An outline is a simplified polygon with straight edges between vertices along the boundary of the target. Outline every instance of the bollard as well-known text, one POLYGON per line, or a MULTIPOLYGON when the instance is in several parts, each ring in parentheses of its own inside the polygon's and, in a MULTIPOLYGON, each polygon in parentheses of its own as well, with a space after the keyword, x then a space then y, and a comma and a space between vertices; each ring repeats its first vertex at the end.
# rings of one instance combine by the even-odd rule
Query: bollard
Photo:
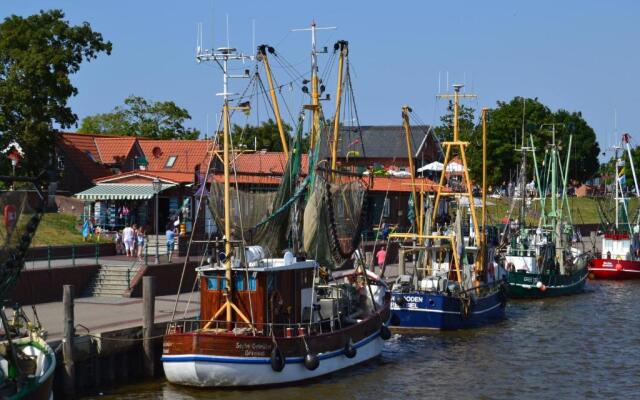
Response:
POLYGON ((75 267, 76 263, 75 257, 76 255, 76 249, 75 244, 72 244, 72 266, 75 267))
POLYGON ((154 310, 155 302, 155 277, 151 276, 143 276, 143 329, 144 371, 146 377, 155 377, 155 371, 154 343, 152 339, 153 335, 154 319, 155 314, 154 310))
POLYGON ((47 254, 48 268, 51 269, 51 247, 49 244, 47 247, 47 254))
POLYGON ((73 348, 75 332, 74 327, 74 285, 64 285, 63 290, 64 322, 63 358, 64 366, 64 374, 63 378, 64 384, 64 390, 65 398, 75 398, 76 393, 75 390, 76 383, 75 382, 75 365, 73 357, 73 348))
POLYGON ((399 248, 398 263, 398 276, 404 275, 406 274, 405 261, 405 252, 403 248, 401 248, 400 250, 399 248))
POLYGON ((97 242, 95 245, 95 264, 98 265, 99 265, 99 246, 97 242))

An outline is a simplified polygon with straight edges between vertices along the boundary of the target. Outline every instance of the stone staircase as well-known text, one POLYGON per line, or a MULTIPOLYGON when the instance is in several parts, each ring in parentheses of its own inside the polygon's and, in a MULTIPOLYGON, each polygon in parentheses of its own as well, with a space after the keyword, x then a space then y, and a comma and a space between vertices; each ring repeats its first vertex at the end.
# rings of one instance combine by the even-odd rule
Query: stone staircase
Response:
POLYGON ((129 288, 131 282, 142 264, 142 262, 137 261, 126 264, 118 265, 113 264, 105 265, 101 265, 97 273, 92 282, 87 289, 87 296, 108 297, 122 297, 129 288))

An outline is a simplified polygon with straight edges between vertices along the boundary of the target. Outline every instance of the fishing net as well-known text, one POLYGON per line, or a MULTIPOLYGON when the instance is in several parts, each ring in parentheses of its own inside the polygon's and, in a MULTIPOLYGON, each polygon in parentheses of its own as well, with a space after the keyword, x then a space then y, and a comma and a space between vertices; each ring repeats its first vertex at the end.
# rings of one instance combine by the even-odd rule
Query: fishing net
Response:
MULTIPOLYGON (((315 167, 315 169, 310 168, 310 176, 313 182, 304 213, 303 224, 303 241, 304 249, 307 255, 317 260, 321 265, 335 269, 342 267, 350 258, 360 243, 367 203, 366 199, 368 186, 361 175, 342 171, 330 171, 315 167)), ((317 159, 317 154, 310 156, 310 160, 317 159)), ((321 138, 318 147, 325 145, 321 138)))
POLYGON ((3 211, 4 218, 0 226, 0 296, 5 296, 14 285, 24 264, 25 257, 41 218, 44 204, 39 194, 33 191, 21 190, 0 192, 0 207, 3 211))
MULTIPOLYGON (((247 244, 260 245, 272 256, 279 256, 288 245, 289 221, 290 210, 295 201, 303 196, 304 191, 299 185, 301 158, 300 140, 297 140, 283 169, 284 173, 279 178, 280 182, 275 191, 257 187, 255 190, 241 189, 232 184, 230 192, 230 215, 232 234, 232 239, 243 239, 247 244)), ((212 182, 209 205, 216 223, 220 227, 224 227, 224 183, 216 181, 212 182)), ((307 183, 303 180, 302 187, 307 183)), ((216 175, 221 178, 221 174, 216 175)))

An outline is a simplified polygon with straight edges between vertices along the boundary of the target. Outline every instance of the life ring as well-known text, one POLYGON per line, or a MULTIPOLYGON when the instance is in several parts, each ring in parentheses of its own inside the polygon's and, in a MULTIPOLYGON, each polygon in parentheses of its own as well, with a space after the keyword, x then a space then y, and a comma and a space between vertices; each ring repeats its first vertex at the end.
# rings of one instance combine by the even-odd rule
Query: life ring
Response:
POLYGON ((280 372, 284 369, 286 362, 285 356, 282 353, 276 343, 271 351, 270 360, 271 368, 276 372, 280 372))
POLYGON ((270 306, 271 314, 274 321, 276 320, 276 316, 280 314, 284 305, 284 303, 281 295, 280 295, 279 291, 276 290, 271 294, 269 302, 270 306))

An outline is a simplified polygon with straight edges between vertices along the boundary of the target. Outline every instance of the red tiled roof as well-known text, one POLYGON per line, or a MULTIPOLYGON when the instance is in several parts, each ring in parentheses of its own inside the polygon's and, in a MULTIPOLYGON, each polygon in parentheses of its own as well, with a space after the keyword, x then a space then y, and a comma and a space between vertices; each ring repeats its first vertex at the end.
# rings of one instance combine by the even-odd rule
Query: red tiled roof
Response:
MULTIPOLYGON (((236 173, 257 174, 272 174, 281 175, 283 172, 287 162, 283 152, 270 152, 260 151, 253 153, 244 153, 237 155, 234 161, 234 165, 236 173)), ((306 176, 308 169, 308 156, 303 153, 301 162, 302 164, 302 174, 306 176)))
POLYGON ((88 177, 94 179, 110 175, 112 174, 111 170, 100 163, 101 160, 95 142, 95 135, 76 134, 68 133, 62 133, 59 145, 63 148, 66 159, 72 163, 88 177))
POLYGON ((119 181, 137 177, 141 177, 145 179, 151 180, 156 177, 174 183, 192 183, 194 180, 194 174, 192 173, 181 172, 159 171, 135 170, 97 179, 94 180, 94 183, 116 183, 119 181))
POLYGON ((146 169, 149 171, 166 172, 180 172, 193 174, 196 165, 200 165, 202 171, 206 170, 210 156, 209 152, 212 145, 212 141, 202 140, 144 140, 138 142, 147 160, 148 164, 146 169), (172 167, 166 167, 168 159, 173 156, 177 157, 172 167))
MULTIPOLYGON (((386 192, 387 190, 391 192, 412 192, 411 179, 409 178, 387 177, 379 177, 375 176, 372 181, 373 181, 372 186, 368 189, 371 191, 381 191, 386 192)), ((416 187, 416 191, 423 189, 426 191, 436 191, 438 184, 427 178, 415 178, 416 187)))
POLYGON ((136 137, 95 137, 95 142, 101 162, 105 164, 118 164, 129 155, 136 142, 136 137))

